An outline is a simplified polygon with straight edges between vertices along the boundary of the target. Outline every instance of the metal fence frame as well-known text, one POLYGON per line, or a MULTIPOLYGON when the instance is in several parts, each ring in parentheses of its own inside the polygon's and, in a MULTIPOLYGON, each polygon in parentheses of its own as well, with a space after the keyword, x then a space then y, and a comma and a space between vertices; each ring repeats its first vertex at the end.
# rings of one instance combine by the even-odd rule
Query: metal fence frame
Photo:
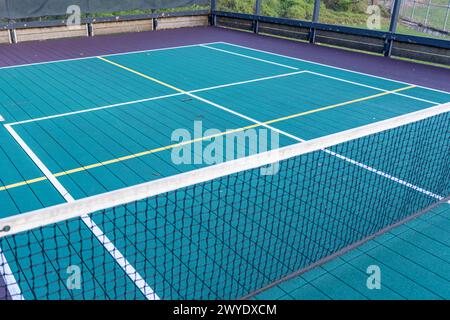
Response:
POLYGON ((403 0, 403 4, 400 16, 400 18, 410 21, 415 23, 422 24, 427 27, 436 28, 439 26, 434 26, 429 23, 430 14, 431 8, 441 8, 445 10, 444 19, 442 23, 442 31, 446 32, 450 32, 450 28, 446 28, 450 18, 450 0, 448 0, 447 5, 432 3, 431 0, 426 3, 421 3, 416 0, 403 0), (425 17, 423 22, 416 20, 415 16, 417 5, 427 9, 425 17), (406 15, 405 10, 405 4, 412 4, 412 9, 409 15, 406 15))
MULTIPOLYGON (((87 25, 88 35, 92 36, 92 27, 94 23, 111 22, 131 21, 142 20, 153 20, 153 29, 157 30, 158 19, 164 18, 194 16, 203 16, 208 15, 209 17, 211 13, 210 9, 206 10, 184 11, 167 12, 131 15, 120 16, 102 17, 89 17, 80 19, 81 25, 87 25)), ((61 20, 51 20, 39 21, 19 22, 11 21, 0 23, 0 30, 8 30, 10 33, 10 38, 12 43, 16 42, 16 38, 15 34, 17 29, 39 28, 65 26, 67 21, 63 19, 61 20)))
POLYGON ((216 0, 211 0, 211 17, 212 25, 216 25, 217 17, 225 17, 246 20, 251 20, 253 23, 253 32, 258 33, 259 27, 259 23, 263 22, 279 24, 289 26, 295 26, 310 29, 308 39, 310 43, 315 43, 316 30, 320 30, 362 36, 373 38, 384 39, 384 47, 383 54, 388 57, 391 56, 394 41, 406 42, 407 43, 446 49, 450 49, 450 41, 448 40, 423 37, 400 34, 395 33, 398 25, 401 5, 403 0, 393 0, 393 6, 389 29, 387 32, 383 31, 358 28, 329 24, 319 23, 320 7, 320 0, 315 0, 312 18, 310 21, 264 16, 260 15, 260 4, 261 0, 255 0, 256 2, 254 14, 247 14, 231 12, 217 11, 217 7, 216 0))

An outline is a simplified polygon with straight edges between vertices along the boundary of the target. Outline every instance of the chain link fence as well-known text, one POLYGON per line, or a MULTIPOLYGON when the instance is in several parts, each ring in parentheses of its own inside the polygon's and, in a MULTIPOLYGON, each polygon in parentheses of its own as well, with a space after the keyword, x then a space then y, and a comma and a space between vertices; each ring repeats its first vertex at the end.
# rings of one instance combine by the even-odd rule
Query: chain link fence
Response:
POLYGON ((407 23, 417 24, 418 26, 422 26, 432 28, 438 31, 450 31, 450 0, 403 0, 401 11, 401 18, 407 23))

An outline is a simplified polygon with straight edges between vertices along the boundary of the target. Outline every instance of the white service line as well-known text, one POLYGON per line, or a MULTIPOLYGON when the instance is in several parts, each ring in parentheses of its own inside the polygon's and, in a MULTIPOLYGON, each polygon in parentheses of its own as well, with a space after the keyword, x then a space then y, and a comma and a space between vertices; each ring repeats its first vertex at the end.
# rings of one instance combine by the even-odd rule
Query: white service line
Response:
POLYGON ((438 105, 439 103, 437 102, 424 99, 412 96, 398 92, 391 92, 391 90, 387 90, 372 86, 340 78, 323 74, 317 72, 309 71, 305 71, 305 73, 307 73, 327 78, 347 83, 379 91, 384 92, 390 92, 394 95, 402 96, 403 97, 420 101, 428 103, 434 105, 438 105))
POLYGON ((255 49, 253 48, 235 44, 221 41, 223 42, 215 42, 218 43, 228 45, 249 50, 253 51, 281 57, 289 59, 322 66, 334 69, 353 73, 380 79, 403 84, 410 85, 415 85, 416 87, 434 91, 446 94, 450 94, 450 92, 445 92, 447 91, 432 88, 415 84, 397 80, 390 79, 385 77, 373 75, 366 73, 352 70, 333 66, 321 63, 311 61, 299 58, 289 56, 259 49, 255 49))
POLYGON ((176 93, 154 97, 137 100, 120 103, 109 105, 98 107, 88 109, 84 109, 76 111, 59 114, 52 115, 38 118, 31 119, 9 123, 7 124, 10 126, 24 124, 32 122, 37 122, 57 118, 74 115, 90 112, 102 110, 112 108, 134 104, 150 101, 163 99, 177 96, 184 95, 181 93, 176 93))
POLYGON ((241 54, 234 52, 218 48, 207 46, 209 45, 199 45, 199 46, 213 50, 214 50, 226 53, 233 55, 238 56, 257 61, 262 62, 269 64, 276 65, 281 67, 288 68, 294 70, 299 70, 299 68, 282 64, 267 60, 249 56, 247 55, 241 54))
MULTIPOLYGON (((169 98, 184 95, 186 94, 179 92, 177 93, 171 94, 154 97, 131 101, 109 105, 87 109, 84 109, 76 111, 65 113, 42 117, 9 123, 7 125, 11 126, 52 119, 62 117, 80 114, 95 111, 101 110, 134 104, 151 101, 169 98)), ((300 71, 289 73, 277 75, 254 79, 243 81, 220 85, 205 88, 197 89, 188 92, 193 93, 201 92, 234 86, 268 80, 273 79, 281 78, 299 74, 307 72, 302 70, 300 71)))
POLYGON ((5 120, 5 119, 1 114, 0 116, 0 122, 4 122, 5 120))
POLYGON ((439 195, 433 193, 420 187, 414 185, 401 179, 395 177, 391 175, 364 164, 334 152, 327 149, 323 149, 323 151, 329 154, 337 157, 353 164, 357 166, 370 171, 395 182, 417 191, 426 195, 434 198, 438 200, 443 200, 443 197, 439 195))
MULTIPOLYGON (((129 277, 146 297, 147 299, 154 300, 158 300, 159 298, 141 276, 127 260, 103 232, 88 215, 91 212, 84 212, 84 214, 81 218, 82 220, 108 252, 116 261, 129 277)), ((50 171, 34 152, 16 132, 10 125, 4 125, 7 130, 27 154, 31 159, 68 203, 72 203, 76 201, 59 181, 50 171)))
POLYGON ((8 263, 6 258, 3 253, 1 247, 0 250, 0 277, 2 277, 5 283, 7 289, 11 298, 14 300, 24 300, 21 290, 8 263))
MULTIPOLYGON (((364 87, 383 92, 387 92, 391 90, 384 89, 364 84, 357 82, 344 79, 337 77, 331 76, 316 72, 307 70, 304 70, 305 73, 307 73, 327 78, 347 83, 359 86, 364 87)), ((228 50, 222 49, 217 48, 206 45, 200 45, 203 47, 228 53, 232 55, 236 55, 250 59, 264 62, 274 64, 274 62, 267 60, 257 58, 247 55, 233 52, 228 50)), ((440 103, 416 97, 401 93, 396 93, 392 93, 392 94, 412 99, 436 105, 440 103)), ((294 67, 286 65, 281 65, 289 68, 294 68, 294 67)))
POLYGON ((308 71, 302 70, 301 71, 297 71, 295 72, 277 75, 260 78, 249 80, 231 83, 229 84, 218 85, 216 86, 189 91, 189 93, 194 93, 208 91, 223 88, 239 85, 258 82, 268 80, 281 78, 300 74, 305 73, 308 71))
MULTIPOLYGON (((209 42, 211 43, 193 44, 191 45, 175 46, 163 48, 151 49, 145 50, 133 51, 118 53, 109 54, 101 55, 104 57, 123 55, 135 54, 149 52, 154 52, 158 51, 171 50, 183 48, 197 47, 201 45, 207 45, 220 43, 222 42, 209 42)), ((98 55, 75 58, 56 60, 47 61, 32 63, 16 65, 0 67, 0 70, 5 69, 10 69, 30 66, 48 64, 58 63, 63 62, 83 60, 96 58, 99 55, 98 55)))

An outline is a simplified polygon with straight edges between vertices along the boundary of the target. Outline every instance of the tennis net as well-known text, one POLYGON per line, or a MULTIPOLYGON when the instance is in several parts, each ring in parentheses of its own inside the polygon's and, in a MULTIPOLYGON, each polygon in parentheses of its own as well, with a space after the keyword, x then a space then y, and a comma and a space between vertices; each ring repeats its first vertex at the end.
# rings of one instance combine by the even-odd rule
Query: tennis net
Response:
POLYGON ((0 220, 0 299, 232 299, 246 297, 284 278, 301 272, 368 239, 392 226, 411 218, 437 203, 448 200, 450 192, 450 103, 279 149, 57 206, 0 220), (261 169, 276 164, 273 174, 262 174, 261 169))

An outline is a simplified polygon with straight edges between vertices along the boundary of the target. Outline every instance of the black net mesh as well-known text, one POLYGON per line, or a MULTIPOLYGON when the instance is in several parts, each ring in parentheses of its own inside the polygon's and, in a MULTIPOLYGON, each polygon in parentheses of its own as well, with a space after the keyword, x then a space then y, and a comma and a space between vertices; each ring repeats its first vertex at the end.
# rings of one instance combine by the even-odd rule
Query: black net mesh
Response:
POLYGON ((450 113, 444 113, 423 120, 316 151, 296 156, 280 162, 275 175, 261 175, 260 168, 244 171, 91 214, 83 219, 78 218, 1 238, 0 270, 4 279, 0 284, 0 299, 15 297, 29 299, 229 299, 243 297, 284 277, 300 270, 424 209, 448 196, 450 192, 450 113), (98 229, 104 233, 104 237, 98 237, 98 229))

